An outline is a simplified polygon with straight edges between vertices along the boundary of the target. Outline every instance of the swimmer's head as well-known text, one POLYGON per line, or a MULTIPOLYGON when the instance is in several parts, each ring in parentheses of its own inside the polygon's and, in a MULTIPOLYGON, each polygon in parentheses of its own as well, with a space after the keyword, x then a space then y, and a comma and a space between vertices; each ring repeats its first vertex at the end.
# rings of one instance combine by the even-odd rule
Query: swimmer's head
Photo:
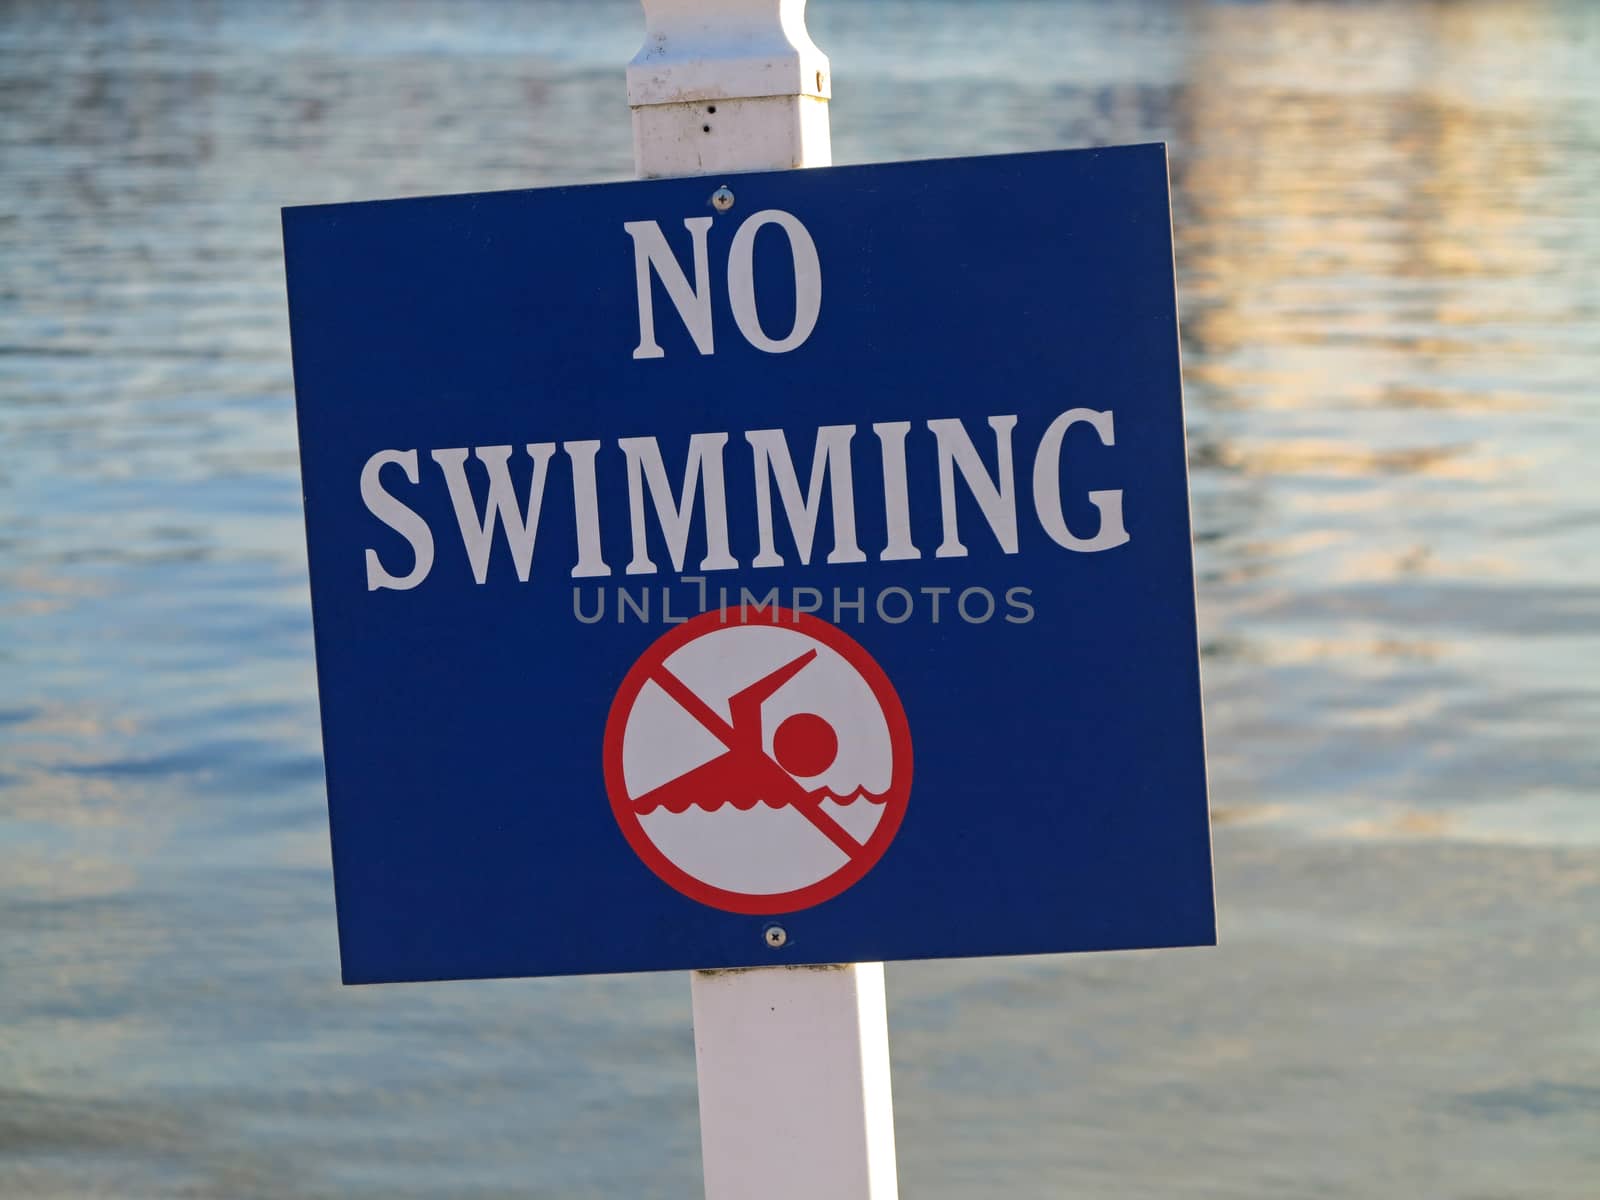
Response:
POLYGON ((788 773, 799 778, 810 778, 822 774, 834 763, 838 752, 838 738, 832 726, 821 716, 810 713, 797 713, 788 717, 779 724, 773 735, 773 752, 775 760, 788 773))

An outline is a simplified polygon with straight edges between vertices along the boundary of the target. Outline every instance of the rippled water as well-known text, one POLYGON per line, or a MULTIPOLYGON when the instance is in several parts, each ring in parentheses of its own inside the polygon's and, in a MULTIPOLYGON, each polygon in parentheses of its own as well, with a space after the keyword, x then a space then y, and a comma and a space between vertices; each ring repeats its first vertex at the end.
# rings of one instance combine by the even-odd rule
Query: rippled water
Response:
MULTIPOLYGON (((890 966, 891 1024, 903 1192, 908 1196, 1588 1197, 1600 1181, 1600 687, 1600 509, 1594 405, 1600 342, 1600 4, 812 3, 811 29, 833 59, 835 154, 843 162, 1163 139, 1172 145, 1223 942, 1218 950, 890 966)), ((283 204, 623 178, 632 170, 621 69, 643 28, 633 3, 440 3, 0 4, 0 1193, 8 1197, 693 1196, 700 1172, 686 980, 673 976, 340 989, 337 973, 276 208, 283 204)))

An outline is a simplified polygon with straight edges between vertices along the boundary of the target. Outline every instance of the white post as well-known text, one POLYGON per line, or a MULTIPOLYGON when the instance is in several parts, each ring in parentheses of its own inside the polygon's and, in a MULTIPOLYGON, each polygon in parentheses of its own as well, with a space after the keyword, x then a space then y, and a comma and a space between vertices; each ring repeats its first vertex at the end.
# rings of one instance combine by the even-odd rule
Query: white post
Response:
MULTIPOLYGON (((883 965, 872 963, 691 973, 706 1200, 895 1200, 897 1190, 883 965)), ((827 102, 831 92, 828 61, 804 30, 804 0, 644 0, 646 41, 626 72, 638 176, 650 178, 828 165, 831 161, 827 102)))
POLYGON ((828 61, 804 30, 804 0, 641 0, 646 14, 646 42, 627 69, 628 98, 633 117, 636 169, 641 179, 829 165, 831 160, 827 103, 831 90, 828 61))
POLYGON ((691 973, 703 1163, 707 1200, 895 1200, 897 1185, 883 964, 858 964, 691 973))

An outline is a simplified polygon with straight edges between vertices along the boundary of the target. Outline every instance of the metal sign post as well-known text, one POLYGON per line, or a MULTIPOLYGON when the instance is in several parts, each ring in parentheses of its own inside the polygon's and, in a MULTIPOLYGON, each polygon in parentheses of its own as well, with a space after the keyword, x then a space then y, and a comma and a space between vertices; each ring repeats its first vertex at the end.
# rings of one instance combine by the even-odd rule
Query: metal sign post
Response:
MULTIPOLYGON (((708 1200, 816 1200, 890 1200, 897 1192, 883 963, 692 971, 691 982, 705 1188, 708 1200)), ((831 165, 829 62, 804 31, 805 0, 642 0, 647 22, 645 43, 627 71, 637 174, 645 179, 831 165)), ((738 204, 736 178, 716 191, 713 206, 724 212, 738 204)), ((774 945, 787 936, 780 923, 767 932, 774 945)))

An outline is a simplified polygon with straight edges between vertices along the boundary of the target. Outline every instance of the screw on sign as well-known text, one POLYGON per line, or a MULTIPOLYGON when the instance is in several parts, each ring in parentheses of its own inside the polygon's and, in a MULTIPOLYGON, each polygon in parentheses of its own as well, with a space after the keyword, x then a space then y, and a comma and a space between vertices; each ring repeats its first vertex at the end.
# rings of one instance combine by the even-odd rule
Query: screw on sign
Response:
POLYGON ((904 818, 912 778, 912 739, 898 695, 875 660, 839 628, 809 615, 775 609, 710 611, 666 633, 650 646, 624 678, 611 708, 605 736, 604 767, 607 790, 619 827, 641 860, 663 881, 696 901, 721 910, 750 914, 788 913, 830 900, 858 881, 881 859, 904 818))

